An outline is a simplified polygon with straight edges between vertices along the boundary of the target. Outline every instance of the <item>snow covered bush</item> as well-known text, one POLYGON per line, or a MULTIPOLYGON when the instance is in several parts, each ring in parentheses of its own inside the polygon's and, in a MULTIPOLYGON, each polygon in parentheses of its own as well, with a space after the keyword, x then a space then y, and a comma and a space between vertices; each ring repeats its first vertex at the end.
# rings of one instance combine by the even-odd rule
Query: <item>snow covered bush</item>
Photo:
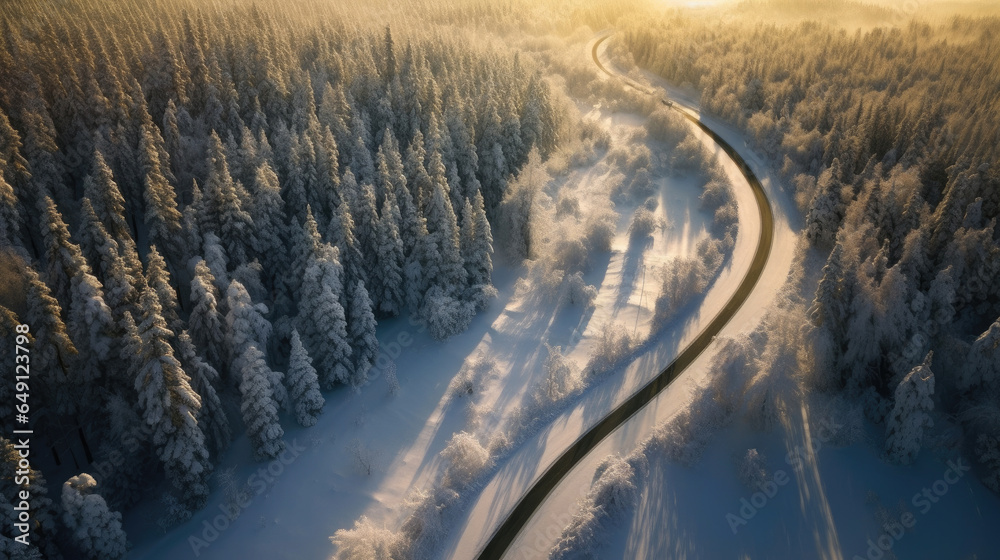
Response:
POLYGON ((654 306, 653 326, 654 330, 661 328, 665 323, 671 319, 678 309, 687 303, 694 296, 702 293, 707 285, 707 274, 705 266, 701 260, 688 258, 678 258, 670 261, 661 268, 661 287, 654 306))
POLYGON ((781 423, 789 407, 794 406, 799 401, 800 389, 798 381, 803 348, 800 324, 804 323, 804 317, 792 310, 776 309, 767 315, 759 328, 768 336, 756 364, 757 374, 750 377, 743 394, 743 416, 750 424, 762 429, 768 429, 781 423))
POLYGON ((488 452, 474 435, 464 431, 454 434, 440 455, 449 463, 444 472, 444 483, 446 487, 459 491, 476 478, 490 462, 490 457, 488 452))
POLYGON ((563 285, 561 292, 560 302, 571 305, 578 305, 584 308, 592 307, 597 295, 597 288, 587 284, 584 280, 581 271, 564 276, 563 285))
POLYGON ((603 537, 612 529, 619 524, 626 513, 636 507, 639 497, 639 486, 644 475, 646 464, 642 455, 638 454, 628 458, 615 455, 607 457, 597 468, 592 486, 588 494, 582 501, 570 525, 565 529, 550 553, 549 558, 553 560, 596 557, 597 551, 604 541, 603 537))
POLYGON ((677 146, 671 154, 671 158, 670 163, 673 170, 681 172, 690 172, 702 170, 706 170, 711 166, 712 161, 706 151, 704 146, 699 139, 692 135, 688 135, 677 146))
POLYGON ((424 301, 424 319, 430 334, 437 340, 442 341, 467 329, 475 313, 472 303, 462 301, 445 293, 435 285, 427 294, 424 301))
POLYGON ((634 213, 628 230, 630 241, 630 246, 635 243, 644 241, 652 235, 657 230, 665 227, 661 219, 657 218, 655 214, 645 207, 641 205, 634 213))
POLYGON ((981 433, 976 440, 975 453, 977 458, 986 471, 982 479, 983 483, 989 488, 995 492, 1000 494, 1000 437, 985 433, 981 433))
POLYGON ((935 385, 934 373, 929 369, 933 353, 929 353, 922 364, 917 366, 906 375, 897 387, 894 394, 894 406, 887 420, 885 450, 890 460, 904 464, 909 464, 915 459, 922 445, 924 429, 934 426, 930 415, 934 406, 933 397, 935 385))
POLYGON ((663 142, 668 150, 672 150, 686 138, 690 133, 686 119, 675 110, 667 107, 661 107, 652 113, 646 121, 645 127, 650 137, 659 142, 663 142))
POLYGON ((543 390, 539 392, 539 400, 546 402, 556 402, 577 389, 580 383, 574 363, 562 354, 562 348, 558 346, 553 347, 546 343, 545 347, 547 356, 543 366, 545 373, 545 379, 541 386, 543 390))
POLYGON ((618 219, 618 215, 613 208, 603 208, 588 217, 584 225, 584 231, 583 235, 586 245, 590 253, 601 253, 610 251, 616 232, 616 223, 618 219))
POLYGON ((122 528, 121 514, 110 510, 102 496, 96 492, 97 483, 94 478, 86 473, 68 479, 64 484, 62 492, 63 522, 69 531, 73 543, 87 558, 98 560, 116 560, 125 557, 128 546, 125 533, 122 528))
POLYGON ((596 336, 587 367, 588 376, 593 376, 602 374, 616 367, 635 347, 637 342, 627 328, 622 324, 609 321, 603 324, 596 336))
POLYGON ((367 516, 361 516, 356 522, 352 529, 339 529, 330 540, 337 546, 337 553, 336 558, 340 560, 393 560, 402 557, 401 552, 402 544, 400 535, 384 527, 376 526, 367 516))
POLYGON ((555 242, 550 258, 550 263, 553 268, 560 269, 571 274, 578 271, 586 271, 589 267, 589 251, 583 240, 578 238, 564 238, 555 242))

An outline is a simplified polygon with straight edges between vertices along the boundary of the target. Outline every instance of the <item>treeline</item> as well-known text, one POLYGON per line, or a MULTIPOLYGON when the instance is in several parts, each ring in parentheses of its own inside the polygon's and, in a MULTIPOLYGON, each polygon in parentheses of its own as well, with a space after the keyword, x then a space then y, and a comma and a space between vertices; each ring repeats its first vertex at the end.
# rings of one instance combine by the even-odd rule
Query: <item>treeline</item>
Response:
POLYGON ((755 149, 768 155, 793 186, 797 201, 806 213, 806 235, 814 246, 830 254, 810 310, 817 362, 811 380, 822 389, 845 392, 864 402, 869 419, 885 425, 887 458, 904 463, 915 459, 933 419, 952 418, 962 432, 964 451, 975 458, 984 483, 1000 493, 1000 281, 1000 229, 996 228, 1000 205, 1000 92, 995 77, 1000 74, 1000 20, 956 18, 938 27, 916 21, 902 27, 851 33, 809 22, 783 26, 703 19, 672 13, 656 21, 634 21, 624 26, 620 44, 643 66, 678 84, 689 84, 700 89, 703 107, 746 131, 755 149))
MULTIPOLYGON (((108 2, 62 5, 57 11, 10 7, 0 22, 0 240, 5 272, 0 331, 9 342, 18 323, 31 329, 31 402, 36 434, 78 425, 96 460, 115 467, 98 481, 76 481, 70 495, 98 493, 112 510, 132 505, 162 472, 174 488, 167 501, 172 519, 183 519, 206 502, 212 466, 236 432, 245 429, 258 458, 282 452, 281 410, 310 426, 324 404, 320 389, 363 384, 378 352, 376 320, 409 311, 441 339, 461 331, 492 296, 492 226, 510 178, 534 151, 546 156, 558 143, 559 118, 541 76, 509 52, 414 29, 364 29, 341 15, 303 4, 278 9, 236 5, 203 9, 181 2, 154 2, 145 8, 108 2)), ((48 559, 57 557, 58 526, 45 523, 31 535, 48 559)), ((0 388, 0 415, 6 434, 13 423, 13 383, 9 375, 0 388)), ((59 505, 32 501, 34 520, 53 520, 59 505)), ((0 499, 12 504, 19 486, 4 480, 0 499)), ((4 345, 5 362, 15 363, 10 345, 4 345)))

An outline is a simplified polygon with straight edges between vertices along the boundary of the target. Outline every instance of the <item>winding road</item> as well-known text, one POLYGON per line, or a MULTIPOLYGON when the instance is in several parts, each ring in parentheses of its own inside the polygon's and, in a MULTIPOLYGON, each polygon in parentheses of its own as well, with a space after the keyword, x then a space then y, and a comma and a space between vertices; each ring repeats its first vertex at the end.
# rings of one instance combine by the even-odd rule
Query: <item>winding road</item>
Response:
MULTIPOLYGON (((595 425, 559 456, 556 460, 534 483, 495 532, 478 556, 480 560, 501 559, 535 512, 565 475, 606 437, 652 400, 683 372, 711 343, 747 300, 762 275, 770 255, 774 237, 774 217, 770 203, 759 180, 744 160, 729 143, 697 118, 670 100, 660 99, 662 103, 678 111, 713 139, 737 166, 753 191, 759 212, 761 224, 760 235, 750 267, 736 290, 725 305, 702 332, 668 365, 654 378, 595 425)), ((653 95, 653 91, 608 70, 598 57, 598 47, 612 35, 608 34, 596 40, 591 53, 594 61, 600 70, 642 92, 653 95)))

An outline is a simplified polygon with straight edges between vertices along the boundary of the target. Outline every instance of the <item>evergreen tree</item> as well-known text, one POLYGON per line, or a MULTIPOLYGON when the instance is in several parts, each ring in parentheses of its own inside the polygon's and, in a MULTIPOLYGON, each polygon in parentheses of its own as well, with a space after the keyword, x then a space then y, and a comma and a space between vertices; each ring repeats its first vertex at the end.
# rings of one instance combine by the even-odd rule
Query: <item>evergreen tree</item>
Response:
POLYGON ((463 213, 463 224, 461 249, 472 292, 470 299, 480 309, 484 308, 489 298, 495 297, 496 292, 492 285, 492 270, 493 238, 490 225, 486 216, 484 202, 481 194, 477 189, 471 202, 467 198, 463 213))
POLYGON ((359 279, 367 285, 368 278, 365 271, 365 258, 362 252, 361 245, 355 234, 355 223, 349 203, 342 201, 334 210, 328 231, 329 243, 339 249, 339 262, 343 265, 346 275, 346 281, 351 282, 359 279))
MULTIPOLYGON (((31 522, 31 529, 28 533, 29 544, 26 550, 38 552, 37 558, 43 558, 47 560, 60 560, 62 556, 57 547, 57 536, 56 512, 51 500, 48 496, 47 483, 41 471, 21 465, 23 458, 13 442, 0 435, 0 480, 5 481, 0 487, 0 508, 5 514, 0 523, 0 527, 4 528, 4 536, 14 534, 14 506, 22 502, 20 492, 27 492, 30 497, 27 513, 31 522)), ((24 545, 17 542, 15 550, 24 550, 24 545)), ((4 550, 4 543, 0 540, 0 551, 4 550)), ((26 558, 32 558, 30 551, 26 558)))
POLYGON ((97 481, 86 472, 69 479, 62 487, 62 519, 70 534, 73 543, 88 559, 99 560, 117 560, 125 557, 128 546, 125 533, 122 527, 122 517, 120 513, 111 511, 105 500, 97 491, 97 481))
POLYGON ((147 284, 156 294, 161 307, 161 311, 169 329, 176 333, 184 327, 178 315, 179 304, 176 292, 171 284, 170 276, 163 258, 159 253, 155 245, 150 247, 150 251, 147 255, 147 284))
POLYGON ((835 242, 836 233, 844 217, 845 210, 841 194, 842 186, 837 178, 842 174, 839 160, 834 159, 832 166, 823 172, 820 176, 816 186, 816 194, 811 204, 806 220, 806 236, 814 246, 823 247, 831 246, 835 242))
POLYGON ((70 361, 79 353, 68 335, 66 326, 61 317, 62 311, 58 302, 52 295, 48 287, 40 278, 33 266, 25 263, 21 270, 26 291, 26 311, 23 323, 30 325, 35 341, 31 356, 32 371, 38 372, 41 377, 40 382, 47 388, 47 392, 54 400, 55 409, 64 411, 72 408, 73 399, 61 388, 67 385, 68 373, 67 369, 70 361))
POLYGON ((207 231, 218 235, 230 262, 234 266, 248 261, 248 250, 257 244, 253 221, 249 213, 242 206, 247 197, 241 195, 243 188, 233 181, 229 171, 224 149, 218 135, 213 132, 209 142, 209 175, 204 187, 204 211, 200 220, 203 237, 207 231))
POLYGON ((140 147, 140 163, 144 177, 143 194, 146 208, 145 221, 149 230, 149 240, 151 244, 161 247, 172 263, 179 263, 184 252, 183 237, 182 216, 177 208, 176 193, 167 178, 170 173, 168 162, 161 160, 160 152, 164 149, 157 129, 151 125, 144 125, 142 129, 142 135, 140 147))
POLYGON ((197 420, 206 436, 207 446, 211 451, 213 456, 218 457, 226 450, 232 437, 229 421, 223 408, 215 387, 219 380, 219 375, 215 368, 204 361, 198 354, 193 341, 187 331, 181 331, 178 335, 178 353, 180 361, 184 369, 190 376, 193 388, 200 397, 202 405, 198 412, 197 420))
POLYGON ((350 337, 350 343, 354 351, 354 374, 351 382, 353 386, 360 387, 367 379, 367 373, 377 357, 379 345, 376 334, 376 323, 373 312, 373 306, 368 293, 361 281, 356 281, 350 285, 347 299, 349 307, 347 321, 350 337))
POLYGON ((297 420, 299 424, 306 427, 315 425, 325 403, 324 399, 320 391, 317 373, 312 365, 312 361, 301 341, 298 331, 293 329, 291 340, 291 351, 288 372, 286 376, 290 401, 293 405, 297 420))
POLYGON ((241 412, 255 458, 259 460, 277 457, 285 448, 283 437, 284 433, 278 418, 278 409, 275 404, 272 391, 274 387, 269 379, 274 377, 273 373, 264 361, 264 356, 256 346, 248 345, 237 359, 241 376, 240 390, 242 395, 241 412))
POLYGON ((964 366, 959 371, 956 382, 959 389, 965 391, 981 389, 994 398, 1000 393, 1000 317, 974 341, 964 366))
POLYGON ((433 271, 437 274, 427 274, 428 286, 437 286, 447 295, 454 297, 463 293, 466 287, 467 275, 462 258, 459 243, 459 235, 456 217, 443 183, 436 181, 432 197, 427 204, 426 215, 429 241, 437 247, 438 262, 427 267, 426 271, 433 271))
POLYGON ((44 229, 42 233, 42 237, 45 248, 45 259, 47 266, 47 280, 55 296, 63 305, 68 306, 70 302, 72 279, 85 270, 89 274, 89 269, 79 247, 71 241, 69 232, 61 214, 50 197, 43 197, 40 209, 43 214, 44 229))
MULTIPOLYGON (((230 283, 227 293, 227 302, 228 312, 226 316, 227 338, 230 354, 233 358, 232 371, 244 371, 243 365, 239 361, 248 354, 246 350, 250 347, 255 347, 261 354, 267 347, 267 343, 272 331, 272 324, 264 317, 268 309, 262 304, 254 304, 244 286, 234 278, 230 283)), ((271 385, 270 393, 275 402, 275 406, 279 409, 285 404, 286 392, 281 382, 281 373, 267 368, 268 381, 271 385)))
POLYGON ((140 302, 144 312, 137 331, 142 345, 142 367, 135 381, 135 388, 139 396, 139 406, 142 410, 144 422, 153 430, 153 444, 168 478, 181 494, 180 499, 189 511, 200 509, 207 499, 209 491, 207 482, 212 470, 204 435, 197 421, 202 401, 190 385, 190 380, 175 357, 169 342, 173 335, 167 328, 156 293, 152 287, 147 287, 142 293, 140 302))
MULTIPOLYGON (((20 205, 13 188, 0 172, 0 247, 16 246, 22 249, 26 249, 25 243, 22 241, 21 232, 24 223, 21 213, 20 205)), ((4 165, 2 159, 0 159, 0 165, 4 165)))
POLYGON ((932 353, 929 353, 922 363, 911 370, 895 389, 893 409, 888 418, 886 429, 886 452, 891 460, 905 464, 911 463, 916 457, 921 447, 924 429, 934 425, 930 415, 934 405, 932 397, 934 393, 934 375, 930 368, 932 353))
MULTIPOLYGON (((96 214, 113 240, 119 244, 119 253, 125 263, 127 272, 132 279, 138 281, 142 274, 142 267, 137 254, 131 230, 127 222, 125 213, 126 203, 113 177, 112 171, 107 165, 100 151, 94 153, 94 161, 92 165, 92 174, 84 180, 84 194, 91 202, 96 214)), ((138 291, 142 286, 135 286, 138 291)))
POLYGON ((304 343, 316 366, 322 387, 328 390, 338 383, 348 383, 354 379, 353 354, 348 337, 346 315, 341 302, 341 293, 343 289, 343 269, 339 261, 339 250, 324 243, 306 266, 299 305, 298 328, 302 335, 304 343))
POLYGON ((254 238, 256 242, 255 250, 265 266, 270 282, 280 276, 285 266, 284 249, 287 236, 285 229, 285 217, 282 210, 283 202, 280 196, 280 189, 277 176, 267 162, 263 162, 256 170, 250 214, 257 233, 254 238))
POLYGON ((204 354, 209 364, 213 365, 217 369, 221 369, 225 364, 226 344, 222 318, 218 308, 219 294, 215 286, 215 279, 204 260, 197 259, 194 269, 194 274, 191 281, 190 300, 192 308, 188 321, 191 338, 204 354))
POLYGON ((386 192, 381 215, 377 223, 377 270, 372 277, 378 279, 372 290, 379 290, 373 294, 373 301, 377 303, 379 314, 386 316, 396 316, 401 312, 405 299, 403 280, 404 250, 403 242, 400 237, 398 222, 399 212, 394 193, 390 190, 386 192))

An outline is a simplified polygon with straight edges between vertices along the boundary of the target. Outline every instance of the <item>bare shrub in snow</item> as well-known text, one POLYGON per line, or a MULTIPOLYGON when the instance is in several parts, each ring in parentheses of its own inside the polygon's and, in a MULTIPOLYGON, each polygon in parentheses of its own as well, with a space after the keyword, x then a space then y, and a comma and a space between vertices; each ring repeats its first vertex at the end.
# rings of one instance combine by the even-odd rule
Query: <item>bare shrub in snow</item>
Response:
POLYGON ((640 479, 644 474, 645 464, 641 454, 629 458, 613 455, 605 459, 597 469, 593 485, 587 496, 583 499, 578 511, 570 525, 565 529, 550 553, 550 559, 560 559, 596 557, 596 551, 603 542, 603 537, 618 524, 627 512, 635 508, 638 502, 640 479), (637 470, 636 463, 642 464, 637 470))
POLYGON ((754 448, 747 450, 745 453, 736 457, 736 462, 738 477, 741 483, 748 489, 752 491, 758 490, 768 479, 768 472, 766 468, 766 458, 754 448))
POLYGON ((378 471, 382 468, 382 460, 381 453, 367 445, 367 444, 358 439, 354 439, 347 449, 352 458, 355 469, 359 474, 369 476, 378 471))
POLYGON ((587 368, 590 376, 598 375, 608 371, 616 366, 635 348, 636 342, 625 325, 608 321, 601 327, 595 341, 587 368))
POLYGON ((452 399, 475 394, 481 391, 485 380, 496 373, 497 364, 495 358, 487 354, 480 354, 475 360, 464 366, 460 372, 451 382, 449 386, 449 393, 452 399))
POLYGON ((462 431, 454 434, 440 456, 449 462, 444 473, 444 485, 457 491, 462 489, 476 478, 490 462, 490 456, 488 452, 473 434, 462 431))
POLYGON ((397 376, 397 368, 395 362, 390 360, 388 364, 385 367, 383 373, 389 395, 394 396, 398 395, 400 388, 397 376))
POLYGON ((242 504, 246 504, 251 496, 250 491, 250 487, 246 484, 240 484, 238 478, 235 473, 235 467, 231 467, 217 473, 216 477, 221 488, 224 502, 231 517, 239 516, 242 511, 242 504))

